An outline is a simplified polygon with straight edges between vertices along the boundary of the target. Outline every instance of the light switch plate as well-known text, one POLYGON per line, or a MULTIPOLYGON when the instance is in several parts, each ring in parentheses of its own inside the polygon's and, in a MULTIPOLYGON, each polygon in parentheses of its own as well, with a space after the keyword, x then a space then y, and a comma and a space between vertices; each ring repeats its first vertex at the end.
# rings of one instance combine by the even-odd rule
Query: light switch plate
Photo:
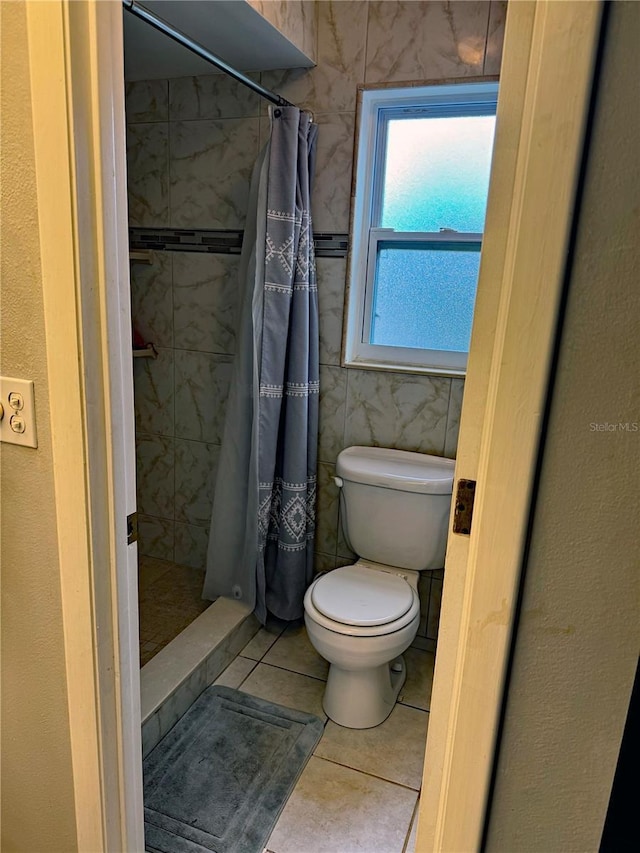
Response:
POLYGON ((35 412, 34 383, 30 380, 19 379, 7 377, 0 377, 0 402, 2 409, 0 423, 0 441, 4 443, 11 443, 29 447, 37 448, 37 438, 35 412))

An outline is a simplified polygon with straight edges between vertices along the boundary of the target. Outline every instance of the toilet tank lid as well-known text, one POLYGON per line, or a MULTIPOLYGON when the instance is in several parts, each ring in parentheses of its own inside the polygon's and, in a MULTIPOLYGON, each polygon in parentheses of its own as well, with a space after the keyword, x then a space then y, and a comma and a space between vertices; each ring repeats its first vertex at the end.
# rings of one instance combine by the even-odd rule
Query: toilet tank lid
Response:
POLYGON ((353 446, 345 449, 338 455, 336 469, 337 476, 352 482, 379 486, 395 490, 426 494, 451 494, 455 462, 453 460, 421 453, 376 447, 353 446))

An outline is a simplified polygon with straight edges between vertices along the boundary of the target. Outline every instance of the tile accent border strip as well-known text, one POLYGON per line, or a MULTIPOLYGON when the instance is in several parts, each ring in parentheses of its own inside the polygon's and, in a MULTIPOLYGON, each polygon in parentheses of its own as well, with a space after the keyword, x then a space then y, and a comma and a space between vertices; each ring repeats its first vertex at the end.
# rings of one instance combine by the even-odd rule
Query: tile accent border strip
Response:
MULTIPOLYGON (((153 250, 201 252, 206 253, 241 254, 243 231, 239 230, 178 229, 164 228, 137 228, 129 228, 130 251, 153 250)), ((313 237, 316 257, 346 257, 349 245, 348 234, 338 233, 316 232, 313 237)))

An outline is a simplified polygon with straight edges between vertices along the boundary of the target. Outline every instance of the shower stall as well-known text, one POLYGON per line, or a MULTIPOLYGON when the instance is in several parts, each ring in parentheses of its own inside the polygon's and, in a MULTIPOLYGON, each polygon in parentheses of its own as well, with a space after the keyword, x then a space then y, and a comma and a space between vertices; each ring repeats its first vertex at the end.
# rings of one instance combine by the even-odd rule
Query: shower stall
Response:
POLYGON ((287 106, 288 102, 262 85, 262 78, 276 82, 283 72, 261 70, 256 63, 268 69, 312 64, 308 57, 269 26, 248 4, 139 4, 124 0, 127 151, 138 523, 140 651, 144 748, 146 752, 207 684, 259 627, 250 607, 230 600, 207 601, 202 598, 211 511, 236 346, 239 294, 239 270, 252 170, 269 134, 268 102, 287 106), (207 5, 218 15, 217 37, 233 57, 233 44, 247 42, 236 20, 224 22, 225 7, 245 7, 248 25, 264 27, 270 51, 256 51, 246 76, 153 14, 155 6, 165 16, 176 6, 197 8, 201 15, 207 5), (176 690, 167 689, 167 671, 176 690))

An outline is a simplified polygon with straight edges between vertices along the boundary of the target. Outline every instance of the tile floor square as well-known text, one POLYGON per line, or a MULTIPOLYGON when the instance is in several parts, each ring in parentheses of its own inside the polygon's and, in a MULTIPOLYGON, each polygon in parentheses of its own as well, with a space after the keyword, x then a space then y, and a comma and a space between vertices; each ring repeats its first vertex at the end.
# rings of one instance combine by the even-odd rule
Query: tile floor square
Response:
POLYGON ((231 662, 213 684, 237 689, 256 666, 256 661, 239 656, 231 662))
POLYGON ((434 653, 411 647, 403 653, 407 670, 407 678, 398 698, 401 703, 425 710, 429 710, 433 681, 435 658, 434 653))
POLYGON ((294 791, 286 805, 267 844, 267 849, 273 853, 403 853, 418 794, 413 791, 316 757, 311 757, 294 791))
POLYGON ((315 650, 308 637, 306 627, 299 625, 288 627, 270 648, 263 658, 263 662, 326 681, 329 665, 327 661, 315 650))
POLYGON ((325 685, 323 681, 262 663, 259 663, 247 678, 242 683, 239 689, 255 696, 284 706, 293 709, 317 715, 322 719, 327 719, 322 707, 322 701, 325 685))
POLYGON ((322 738, 314 751, 315 755, 372 775, 419 790, 421 784, 428 719, 428 712, 397 704, 387 719, 381 725, 367 729, 351 729, 340 726, 329 719, 322 738))
POLYGON ((240 653, 243 657, 252 659, 259 662, 278 639, 282 632, 283 628, 279 626, 275 629, 261 628, 240 653))

